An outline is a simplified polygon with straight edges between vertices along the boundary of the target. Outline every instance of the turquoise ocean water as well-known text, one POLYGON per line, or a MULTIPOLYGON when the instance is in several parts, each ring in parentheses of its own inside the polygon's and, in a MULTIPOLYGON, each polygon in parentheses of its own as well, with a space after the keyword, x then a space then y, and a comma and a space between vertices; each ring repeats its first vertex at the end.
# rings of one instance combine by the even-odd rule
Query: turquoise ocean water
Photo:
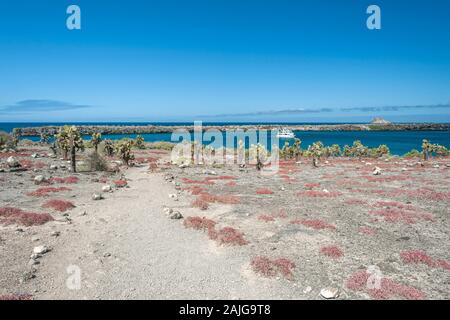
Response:
MULTIPOLYGON (((366 146, 375 147, 381 144, 386 144, 390 149, 392 154, 402 155, 414 148, 420 150, 422 139, 427 139, 434 143, 438 143, 450 149, 450 131, 296 131, 295 135, 302 140, 302 148, 307 148, 307 146, 318 140, 322 141, 326 145, 337 144, 342 147, 346 144, 351 144, 355 140, 361 140, 366 146)), ((21 127, 51 125, 63 125, 55 123, 48 124, 42 123, 0 123, 0 130, 11 132, 14 127, 21 127)), ((153 134, 142 134, 146 142, 165 141, 171 141, 171 133, 157 133, 153 134)), ((120 139, 126 137, 133 138, 137 135, 104 135, 103 139, 120 139)), ((192 125, 192 123, 151 123, 161 125, 192 125)), ((143 125, 149 123, 107 123, 114 125, 143 125)), ((38 140, 38 137, 27 137, 27 139, 38 140)), ((219 125, 225 123, 207 123, 211 125, 219 125)), ((280 146, 284 145, 284 140, 280 140, 280 146)), ((241 124, 256 124, 254 123, 238 123, 241 124)), ((94 124, 92 123, 82 123, 85 124, 94 124)), ((271 144, 270 139, 267 143, 271 144)), ((226 123, 230 125, 235 123, 226 123)), ((209 144, 209 141, 203 144, 209 144)))

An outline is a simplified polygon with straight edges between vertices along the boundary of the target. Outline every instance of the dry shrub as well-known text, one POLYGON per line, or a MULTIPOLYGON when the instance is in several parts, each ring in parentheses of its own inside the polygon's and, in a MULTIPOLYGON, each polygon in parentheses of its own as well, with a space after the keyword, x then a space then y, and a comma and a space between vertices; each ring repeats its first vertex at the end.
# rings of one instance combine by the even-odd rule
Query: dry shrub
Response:
POLYGON ((27 194, 28 196, 41 197, 47 196, 50 193, 55 193, 65 191, 71 191, 71 189, 66 187, 57 187, 59 188, 51 187, 41 187, 34 191, 27 194))
POLYGON ((53 220, 54 220, 52 216, 46 213, 38 214, 40 213, 27 212, 17 208, 9 207, 0 208, 0 223, 4 225, 17 224, 26 226, 30 226, 41 225, 53 220))
POLYGON ((110 169, 107 162, 104 157, 103 157, 97 152, 91 152, 87 157, 85 161, 86 167, 81 171, 110 171, 110 169))
POLYGON ((42 206, 44 208, 51 208, 55 210, 60 212, 64 212, 73 208, 75 208, 75 206, 72 202, 63 200, 53 199, 45 202, 42 206))
POLYGON ((290 280, 292 280, 293 276, 292 269, 295 268, 295 264, 290 260, 286 258, 281 258, 273 260, 264 256, 257 256, 252 259, 250 264, 252 268, 255 272, 264 276, 265 277, 273 277, 280 273, 281 275, 290 280))
POLYGON ((425 294, 416 288, 401 284, 391 279, 384 277, 380 279, 380 284, 379 288, 370 289, 368 285, 370 281, 371 274, 364 270, 356 272, 349 277, 346 282, 346 287, 354 291, 364 292, 370 295, 373 299, 377 299, 382 300, 394 298, 401 298, 411 300, 421 300, 425 298, 425 294))

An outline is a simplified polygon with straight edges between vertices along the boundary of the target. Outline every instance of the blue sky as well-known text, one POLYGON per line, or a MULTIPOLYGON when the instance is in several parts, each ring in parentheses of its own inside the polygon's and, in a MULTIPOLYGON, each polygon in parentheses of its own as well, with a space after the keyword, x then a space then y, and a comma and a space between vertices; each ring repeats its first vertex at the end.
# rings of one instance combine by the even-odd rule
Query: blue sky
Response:
POLYGON ((349 122, 368 121, 374 116, 382 116, 391 121, 450 121, 450 1, 312 0, 303 1, 199 0, 122 1, 48 0, 30 1, 0 1, 0 121, 191 121, 195 119, 207 121, 232 121, 349 122), (66 9, 72 3, 81 7, 82 30, 69 31, 66 27, 66 9), (366 9, 372 3, 381 7, 382 29, 370 31, 366 27, 366 9))

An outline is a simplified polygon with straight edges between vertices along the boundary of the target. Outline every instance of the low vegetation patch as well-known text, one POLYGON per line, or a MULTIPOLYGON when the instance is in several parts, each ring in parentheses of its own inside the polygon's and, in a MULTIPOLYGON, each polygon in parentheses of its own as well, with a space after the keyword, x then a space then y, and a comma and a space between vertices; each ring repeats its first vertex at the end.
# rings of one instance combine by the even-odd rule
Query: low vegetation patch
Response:
POLYGON ((424 264, 430 267, 436 268, 439 267, 448 270, 450 270, 450 263, 442 259, 438 259, 436 260, 429 256, 426 252, 419 250, 410 250, 408 251, 404 251, 400 253, 400 256, 404 263, 411 264, 424 264))
POLYGON ((335 230, 337 228, 333 225, 328 223, 323 220, 319 219, 297 219, 291 221, 291 224, 295 224, 302 225, 318 230, 327 229, 335 230))
POLYGON ((320 252, 325 255, 331 258, 336 259, 337 259, 343 256, 343 252, 342 251, 339 247, 335 246, 325 246, 321 248, 320 247, 320 252))
POLYGON ((216 222, 212 220, 205 217, 192 216, 186 218, 183 223, 186 228, 191 228, 197 230, 207 231, 210 229, 215 227, 216 223, 216 222))
POLYGON ((43 187, 31 192, 27 193, 28 196, 35 197, 43 197, 47 196, 51 193, 66 191, 71 191, 72 189, 64 187, 55 188, 53 187, 43 187))
POLYGON ((254 272, 261 275, 265 277, 273 277, 279 274, 283 275, 286 279, 293 280, 293 274, 292 269, 294 269, 295 265, 292 261, 286 258, 279 258, 273 260, 267 257, 263 256, 257 256, 252 259, 250 264, 254 272))
POLYGON ((217 231, 213 228, 208 230, 208 234, 209 238, 216 241, 220 244, 226 245, 239 246, 245 245, 249 243, 244 237, 244 234, 235 229, 231 227, 225 227, 217 231))
POLYGON ((63 178, 61 177, 53 177, 49 179, 49 182, 52 183, 69 184, 75 184, 79 182, 79 178, 75 176, 71 176, 63 178))
POLYGON ((75 206, 72 202, 63 200, 53 199, 45 202, 42 206, 44 208, 50 208, 60 212, 64 212, 71 209, 75 208, 75 206))
POLYGON ((270 195, 274 193, 273 191, 267 188, 260 188, 256 190, 256 194, 261 195, 270 195))
POLYGON ((41 225, 53 220, 54 220, 52 216, 46 213, 38 213, 28 212, 18 208, 8 207, 0 208, 0 223, 4 225, 16 224, 26 226, 30 226, 41 225))
POLYGON ((381 279, 375 279, 376 276, 369 273, 364 270, 353 273, 347 280, 346 283, 346 287, 354 291, 363 292, 370 295, 373 299, 382 300, 396 298, 400 298, 410 300, 420 300, 425 299, 425 294, 416 288, 405 285, 385 277, 381 277, 381 279))

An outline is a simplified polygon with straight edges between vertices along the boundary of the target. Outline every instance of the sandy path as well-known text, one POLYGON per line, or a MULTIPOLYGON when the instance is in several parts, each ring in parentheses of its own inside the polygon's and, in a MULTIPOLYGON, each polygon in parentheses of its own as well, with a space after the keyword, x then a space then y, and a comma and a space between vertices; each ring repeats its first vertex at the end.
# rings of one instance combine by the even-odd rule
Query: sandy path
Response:
POLYGON ((61 224, 61 236, 57 239, 53 250, 45 255, 38 268, 37 278, 30 283, 30 291, 34 293, 35 298, 78 299, 93 298, 180 299, 228 299, 301 298, 301 289, 283 279, 262 279, 253 275, 247 268, 252 246, 227 248, 219 247, 202 233, 184 228, 181 220, 171 220, 163 212, 163 206, 178 207, 183 214, 193 209, 188 208, 188 198, 176 202, 168 197, 168 193, 175 193, 173 185, 165 182, 162 174, 147 174, 144 168, 134 168, 127 171, 130 188, 106 195, 107 199, 99 201, 86 200, 87 205, 72 213, 73 223, 69 225, 61 224), (70 265, 77 265, 81 271, 81 290, 71 290, 67 288, 66 281, 69 276, 66 269, 70 265), (88 215, 78 216, 85 209, 88 215))

